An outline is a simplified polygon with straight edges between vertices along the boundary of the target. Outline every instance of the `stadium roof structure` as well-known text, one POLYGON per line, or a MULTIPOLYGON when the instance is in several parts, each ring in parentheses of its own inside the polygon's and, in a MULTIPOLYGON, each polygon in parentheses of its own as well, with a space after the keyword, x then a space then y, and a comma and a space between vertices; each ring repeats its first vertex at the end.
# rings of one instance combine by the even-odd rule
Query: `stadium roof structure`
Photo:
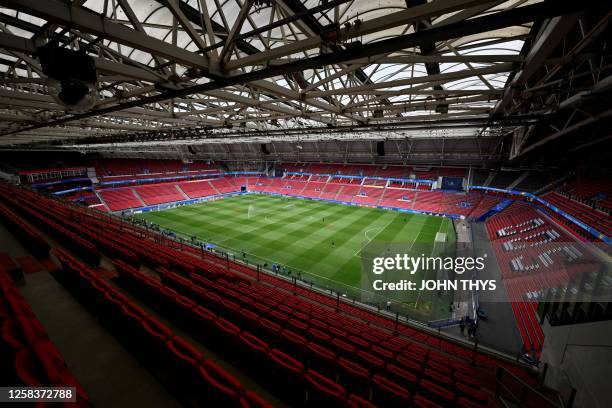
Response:
MULTIPOLYGON (((499 156, 503 138, 514 134, 518 142, 538 123, 532 109, 515 109, 526 97, 518 92, 544 64, 564 64, 562 58, 548 60, 570 29, 577 30, 578 13, 593 2, 514 0, 503 1, 461 0, 159 0, 0 0, 0 64, 4 73, 0 79, 0 146, 56 144, 67 148, 96 150, 108 143, 168 148, 182 144, 248 142, 354 140, 447 140, 446 151, 452 153, 453 145, 471 144, 476 158, 499 156), (54 41, 61 47, 81 51, 93 59, 97 74, 95 106, 83 111, 70 111, 49 95, 48 81, 39 59, 40 47, 54 41)), ((590 35, 590 20, 579 28, 590 35)))

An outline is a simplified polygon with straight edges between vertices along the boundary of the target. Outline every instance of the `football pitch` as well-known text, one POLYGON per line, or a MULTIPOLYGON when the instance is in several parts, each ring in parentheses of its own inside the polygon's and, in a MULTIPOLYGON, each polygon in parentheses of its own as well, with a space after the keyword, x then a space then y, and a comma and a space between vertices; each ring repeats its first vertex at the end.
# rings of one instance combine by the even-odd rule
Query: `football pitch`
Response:
MULTIPOLYGON (((452 221, 443 217, 423 215, 294 198, 253 194, 246 194, 198 204, 139 214, 137 216, 187 239, 196 238, 201 241, 215 245, 237 259, 253 264, 265 265, 269 269, 275 264, 280 266, 280 272, 354 298, 362 297, 362 249, 378 245, 391 245, 395 248, 404 248, 407 253, 416 244, 421 247, 433 244, 438 232, 446 233, 446 241, 443 245, 454 246, 456 240, 452 221)), ((423 301, 419 308, 431 318, 444 317, 448 304, 445 300, 437 307, 423 301)))

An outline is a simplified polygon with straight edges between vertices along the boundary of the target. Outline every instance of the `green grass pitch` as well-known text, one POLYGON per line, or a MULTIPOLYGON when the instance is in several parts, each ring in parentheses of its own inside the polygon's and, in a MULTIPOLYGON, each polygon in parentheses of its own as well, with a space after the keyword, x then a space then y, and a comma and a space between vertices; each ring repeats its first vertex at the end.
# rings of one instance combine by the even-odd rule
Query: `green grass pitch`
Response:
POLYGON ((369 243, 395 243, 410 249, 413 242, 432 244, 438 231, 447 233, 447 241, 454 246, 455 235, 451 220, 443 217, 430 216, 302 199, 254 194, 248 194, 194 205, 138 214, 137 216, 172 231, 186 238, 196 237, 202 241, 215 244, 229 252, 238 259, 243 258, 252 263, 267 263, 269 268, 273 263, 283 265, 295 276, 300 272, 301 278, 350 296, 359 297, 361 285, 361 250, 369 243))

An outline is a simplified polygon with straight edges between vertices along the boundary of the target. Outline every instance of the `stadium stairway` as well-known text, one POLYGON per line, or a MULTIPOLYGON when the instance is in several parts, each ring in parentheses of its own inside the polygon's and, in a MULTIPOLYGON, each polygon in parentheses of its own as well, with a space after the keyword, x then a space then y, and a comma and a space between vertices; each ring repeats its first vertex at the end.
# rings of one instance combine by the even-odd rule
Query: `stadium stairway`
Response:
POLYGON ((93 191, 102 205, 103 205, 107 212, 110 212, 111 210, 107 203, 105 202, 101 196, 99 191, 95 188, 93 188, 93 191))
MULTIPOLYGON (((56 282, 48 271, 57 270, 57 265, 49 258, 49 253, 37 255, 37 240, 23 239, 19 228, 1 222, 0 227, 0 247, 15 257, 17 263, 22 263, 25 276, 17 278, 15 282, 7 277, 0 266, 0 363, 0 383, 4 386, 77 386, 78 403, 52 404, 59 407, 120 406, 150 406, 160 403, 169 408, 179 407, 179 403, 163 390, 157 381, 152 377, 107 333, 105 329, 56 282), (29 270, 22 262, 30 254, 36 257, 41 269, 29 270), (121 389, 121 393, 108 391, 121 389)), ((46 248, 57 246, 54 241, 21 219, 21 225, 28 225, 27 231, 35 231, 45 242, 46 248)), ((39 403, 35 407, 53 406, 51 404, 39 403)), ((14 406, 34 406, 25 402, 14 406)), ((13 404, 0 404, 7 407, 13 404)))
POLYGON ((88 408, 91 404, 85 391, 67 367, 63 357, 55 345, 51 341, 38 319, 5 270, 0 266, 0 325, 1 329, 0 352, 3 363, 0 367, 0 383, 4 386, 40 387, 44 385, 51 386, 76 387, 76 401, 75 406, 88 408))
POLYGON ((146 205, 145 201, 143 199, 138 193, 136 189, 132 188, 130 189, 133 194, 140 203, 141 203, 142 207, 145 207, 146 205))
POLYGON ((182 190, 179 184, 174 184, 175 187, 179 193, 184 198, 182 199, 188 200, 189 198, 186 193, 182 190))
POLYGON ((218 190, 213 182, 209 180, 208 183, 211 187, 214 192, 215 195, 221 194, 222 193, 218 190))
MULTIPOLYGON (((263 391, 264 398, 258 394, 262 391, 259 386, 214 355, 208 356, 205 348, 193 345, 193 340, 140 304, 116 291, 108 277, 114 275, 103 268, 88 268, 88 282, 93 284, 92 291, 87 291, 84 284, 77 287, 64 286, 88 309, 81 308, 46 271, 27 276, 20 289, 11 288, 6 292, 6 281, 13 285, 0 266, 0 356, 3 362, 0 375, 2 385, 39 386, 77 386, 78 405, 66 403, 66 407, 89 407, 90 403, 83 389, 67 369, 62 357, 49 340, 19 292, 25 292, 39 314, 67 355, 93 396, 95 406, 154 406, 177 407, 181 405, 200 406, 283 407, 282 402, 263 391), (185 364, 181 359, 188 355, 187 350, 202 358, 193 386, 196 394, 188 394, 183 384, 185 364), (153 333, 155 329, 166 336, 165 344, 157 337, 149 339, 159 346, 155 350, 145 347, 147 339, 142 337, 145 333, 153 333), (5 305, 10 312, 16 306, 21 307, 14 319, 8 314, 5 305), (121 300, 123 305, 103 303, 103 299, 121 300), (4 362, 11 361, 13 354, 15 362, 14 373, 4 362), (174 399, 160 387, 160 381, 173 393, 174 399), (95 292, 94 287, 105 291, 97 296, 92 296, 95 292), (226 395, 228 383, 235 394, 226 395), (26 339, 34 339, 24 347, 26 339), (139 326, 138 333, 130 332, 139 326), (144 372, 140 364, 150 370, 144 372)), ((40 234, 53 249, 52 260, 61 259, 62 253, 67 253, 58 242, 45 232, 40 234)), ((46 257, 45 266, 60 281, 66 283, 55 262, 46 257)), ((9 233, 0 240, 5 248, 9 233)), ((33 248, 30 241, 24 241, 27 250, 33 248)), ((112 265, 104 256, 101 263, 112 265)))
POLYGON ((578 273, 582 267, 579 263, 566 265, 555 260, 557 256, 562 256, 562 250, 571 246, 573 239, 547 217, 530 204, 515 202, 502 213, 493 216, 487 220, 486 225, 490 239, 494 246, 500 268, 509 297, 513 299, 525 299, 525 301, 515 301, 512 306, 523 342, 524 350, 538 353, 543 349, 544 335, 536 314, 538 302, 528 302, 525 296, 530 293, 566 282, 573 273, 578 273), (520 262, 518 260, 515 246, 521 249, 520 262))

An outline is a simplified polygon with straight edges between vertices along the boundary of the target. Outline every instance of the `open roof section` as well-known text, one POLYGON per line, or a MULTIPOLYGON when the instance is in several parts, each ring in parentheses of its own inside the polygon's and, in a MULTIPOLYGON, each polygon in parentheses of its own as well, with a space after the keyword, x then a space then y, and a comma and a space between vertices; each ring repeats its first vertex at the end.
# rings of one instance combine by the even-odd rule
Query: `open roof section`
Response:
MULTIPOLYGON (((485 1, 479 0, 329 0, 325 1, 275 0, 76 0, 69 2, 58 0, 0 0, 0 63, 5 73, 0 82, 0 145, 62 141, 72 145, 77 139, 106 141, 109 136, 147 132, 152 135, 162 130, 169 135, 199 128, 219 138, 241 131, 242 137, 227 137, 228 141, 246 141, 251 133, 259 138, 267 130, 266 140, 284 140, 285 130, 309 132, 312 128, 366 130, 371 137, 413 137, 413 133, 389 133, 391 129, 430 126, 444 129, 440 137, 500 136, 516 127, 516 122, 492 123, 489 116, 502 96, 509 75, 514 75, 524 60, 523 45, 535 22, 559 14, 567 14, 581 7, 569 2, 555 2, 556 8, 534 0, 485 1), (51 38, 58 39, 67 47, 85 49, 95 60, 98 73, 99 98, 92 112, 67 112, 46 93, 46 79, 37 60, 36 47, 51 38)), ((353 138, 354 133, 336 132, 336 138, 353 138)))

